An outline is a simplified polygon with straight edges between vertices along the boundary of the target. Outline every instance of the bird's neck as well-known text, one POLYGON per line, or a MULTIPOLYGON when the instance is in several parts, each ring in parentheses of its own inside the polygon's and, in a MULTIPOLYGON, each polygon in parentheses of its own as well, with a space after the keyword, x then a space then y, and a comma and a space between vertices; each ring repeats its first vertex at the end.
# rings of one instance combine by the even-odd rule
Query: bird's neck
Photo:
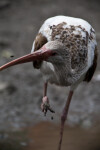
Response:
POLYGON ((71 84, 71 80, 69 83, 69 81, 71 77, 71 69, 69 64, 67 62, 67 65, 63 63, 64 64, 60 64, 56 65, 55 64, 53 65, 55 70, 56 77, 59 83, 59 85, 66 86, 70 86, 71 84))
POLYGON ((81 73, 76 70, 71 68, 71 63, 67 63, 69 62, 63 64, 59 65, 61 64, 57 65, 54 65, 55 70, 57 75, 57 77, 60 83, 61 84, 65 86, 67 86, 65 85, 69 86, 76 83, 79 79, 80 81, 81 73))

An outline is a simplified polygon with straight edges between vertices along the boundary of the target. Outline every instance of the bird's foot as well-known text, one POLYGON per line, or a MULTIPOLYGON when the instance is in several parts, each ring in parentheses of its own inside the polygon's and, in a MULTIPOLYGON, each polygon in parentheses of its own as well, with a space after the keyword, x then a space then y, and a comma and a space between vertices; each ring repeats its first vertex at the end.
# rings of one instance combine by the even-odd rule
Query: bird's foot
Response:
POLYGON ((48 110, 53 113, 55 113, 55 111, 50 107, 49 100, 47 96, 43 97, 42 101, 41 108, 45 116, 46 116, 46 114, 48 110))

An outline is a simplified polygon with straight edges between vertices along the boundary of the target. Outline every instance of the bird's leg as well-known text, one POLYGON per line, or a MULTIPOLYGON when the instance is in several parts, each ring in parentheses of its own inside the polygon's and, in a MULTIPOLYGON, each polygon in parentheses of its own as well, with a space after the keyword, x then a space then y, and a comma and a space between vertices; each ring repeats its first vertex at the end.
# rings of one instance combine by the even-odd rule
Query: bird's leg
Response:
POLYGON ((45 117, 48 110, 53 113, 56 113, 54 111, 50 106, 48 97, 46 96, 47 94, 47 87, 48 83, 46 82, 44 85, 44 90, 43 97, 42 101, 41 108, 44 113, 45 117))
POLYGON ((73 91, 70 91, 68 97, 64 108, 63 111, 61 118, 61 123, 60 134, 60 138, 58 148, 58 150, 61 150, 61 147, 63 135, 65 121, 66 121, 69 108, 72 97, 73 93, 73 91))

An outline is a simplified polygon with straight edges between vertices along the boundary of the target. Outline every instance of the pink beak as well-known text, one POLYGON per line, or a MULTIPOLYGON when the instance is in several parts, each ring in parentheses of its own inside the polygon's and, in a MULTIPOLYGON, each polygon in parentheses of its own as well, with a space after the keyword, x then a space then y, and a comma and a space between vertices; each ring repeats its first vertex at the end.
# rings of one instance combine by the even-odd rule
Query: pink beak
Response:
POLYGON ((45 50, 41 49, 31 54, 28 54, 19 58, 16 59, 8 63, 3 65, 3 66, 0 67, 0 71, 1 71, 9 67, 19 64, 30 62, 32 62, 36 60, 41 60, 41 61, 49 59, 47 58, 52 55, 52 51, 50 50, 45 50))

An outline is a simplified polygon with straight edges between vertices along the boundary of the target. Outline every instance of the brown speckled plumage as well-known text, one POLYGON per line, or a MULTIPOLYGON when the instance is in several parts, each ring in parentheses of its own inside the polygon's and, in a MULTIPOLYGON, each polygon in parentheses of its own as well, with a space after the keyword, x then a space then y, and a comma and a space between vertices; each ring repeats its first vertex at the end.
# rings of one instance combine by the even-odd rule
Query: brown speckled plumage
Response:
POLYGON ((63 43, 66 47, 67 48, 69 48, 71 56, 71 65, 73 69, 79 69, 77 70, 82 69, 80 70, 84 69, 85 66, 87 61, 87 57, 88 49, 87 51, 88 34, 81 26, 70 26, 70 28, 65 27, 63 26, 67 24, 64 22, 60 24, 59 24, 56 26, 52 26, 52 32, 51 37, 52 35, 52 40, 57 40, 63 43), (85 39, 82 37, 81 32, 81 31, 84 32, 87 38, 85 39), (78 33, 79 34, 74 34, 74 30, 75 32, 77 29, 78 33))

